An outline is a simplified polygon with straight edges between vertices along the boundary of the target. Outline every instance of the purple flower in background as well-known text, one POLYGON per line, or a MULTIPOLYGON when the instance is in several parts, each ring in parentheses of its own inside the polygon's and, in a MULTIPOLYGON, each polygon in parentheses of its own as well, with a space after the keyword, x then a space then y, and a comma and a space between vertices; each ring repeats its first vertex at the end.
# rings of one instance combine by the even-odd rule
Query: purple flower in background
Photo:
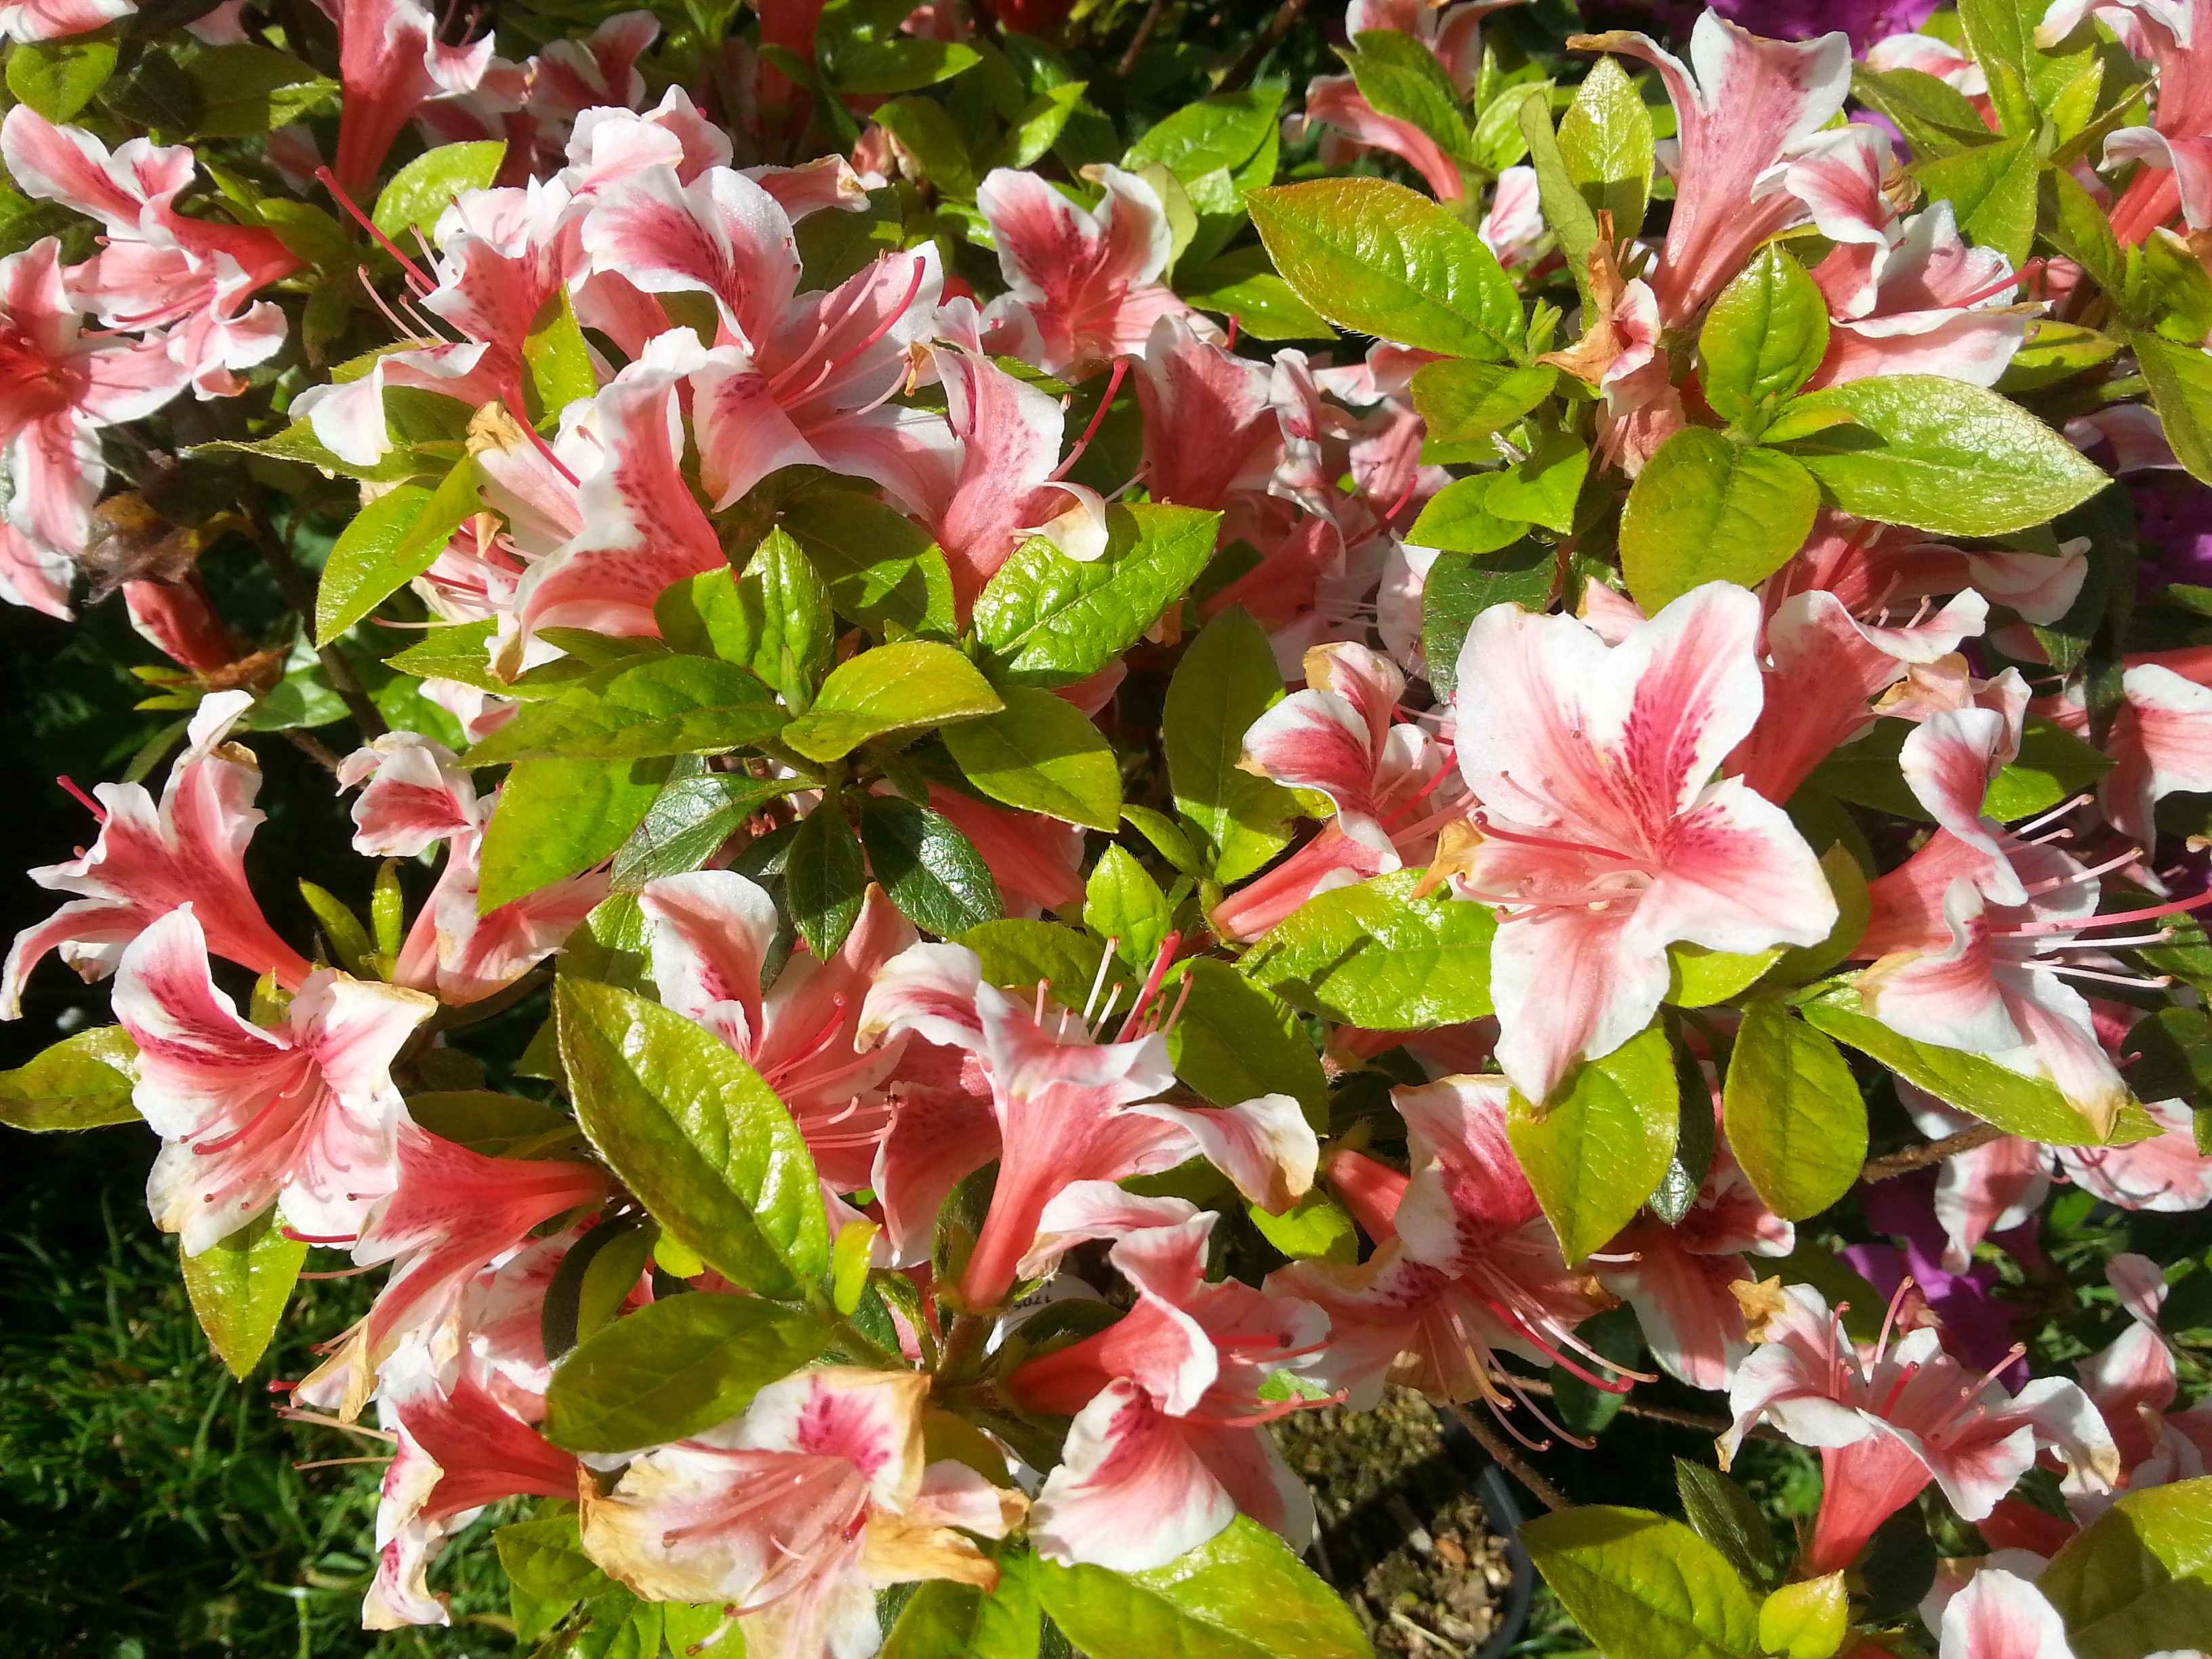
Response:
POLYGON ((2212 489, 2182 471, 2158 470, 2133 473, 2125 481, 2135 509, 2142 562, 2139 572, 2139 590, 2148 596, 2171 582, 2212 587, 2212 489))
MULTIPOLYGON (((1892 34, 1916 31, 1936 9, 1936 0, 1715 0, 1711 9, 1753 32, 1773 39, 1806 40, 1838 29, 1848 34, 1855 52, 1863 52, 1869 46, 1892 34)), ((1676 8, 1692 18, 1700 7, 1686 5, 1676 8)))
MULTIPOLYGON (((2002 1362, 2013 1346, 2013 1310, 1990 1295, 2001 1276, 1990 1263, 1973 1264, 1963 1273, 1951 1273, 1942 1266, 1948 1238, 1934 1209, 1937 1171, 1929 1168, 1863 1188, 1863 1211, 1870 1226, 1899 1239, 1902 1244, 1853 1244, 1839 1253, 1861 1276, 1887 1298, 1910 1276, 1942 1324, 1940 1338, 1945 1349, 1962 1363, 1984 1370, 2002 1362)), ((2039 1259, 2039 1222, 2032 1219, 1990 1239, 2018 1258, 2031 1261, 2039 1259)), ((2008 1388, 2017 1391, 2029 1378, 2025 1358, 2015 1359, 1997 1375, 2008 1388)))

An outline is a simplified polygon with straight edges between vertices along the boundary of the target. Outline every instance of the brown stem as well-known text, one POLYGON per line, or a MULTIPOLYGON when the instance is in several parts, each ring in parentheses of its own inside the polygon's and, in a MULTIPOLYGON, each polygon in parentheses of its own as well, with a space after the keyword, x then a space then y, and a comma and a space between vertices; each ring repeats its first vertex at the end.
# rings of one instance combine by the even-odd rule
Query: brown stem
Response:
POLYGON ((1860 1179, 1869 1183, 1881 1182, 1976 1149, 2003 1137, 2006 1132, 1992 1124, 1982 1123, 1947 1138, 1869 1161, 1863 1168, 1860 1179))
MULTIPOLYGON (((301 626, 313 631, 315 599, 289 549, 268 520, 258 489, 249 483, 244 486, 242 501, 250 537, 258 549, 288 605, 301 617, 301 626)), ((332 647, 319 646, 316 652, 332 688, 346 705, 366 742, 384 734, 390 729, 351 667, 332 647)))
POLYGON ((1529 1467, 1504 1438, 1474 1413, 1455 1404, 1449 1407, 1455 1418, 1505 1472, 1512 1476, 1549 1510, 1559 1510, 1571 1507, 1570 1501, 1560 1490, 1529 1467))
MULTIPOLYGON (((1732 1426, 1728 1420, 1673 1407, 1638 1403, 1632 1398, 1623 1401, 1618 1408, 1622 1413, 1718 1436, 1732 1426)), ((1556 1395, 1555 1387, 1547 1382, 1516 1374, 1513 1381, 1520 1389, 1548 1395, 1556 1395)))
POLYGON ((1143 49, 1148 43, 1158 25, 1165 7, 1165 0, 1152 0, 1117 66, 1117 75, 1125 79, 1132 71, 1143 49))
POLYGON ((283 738, 314 762, 336 775, 342 769, 343 761, 341 757, 307 732, 296 728, 289 728, 282 732, 283 738))
POLYGON ((1289 33, 1304 10, 1309 0, 1285 0, 1267 26, 1213 89, 1218 93, 1228 93, 1241 89, 1256 72, 1262 60, 1289 33))

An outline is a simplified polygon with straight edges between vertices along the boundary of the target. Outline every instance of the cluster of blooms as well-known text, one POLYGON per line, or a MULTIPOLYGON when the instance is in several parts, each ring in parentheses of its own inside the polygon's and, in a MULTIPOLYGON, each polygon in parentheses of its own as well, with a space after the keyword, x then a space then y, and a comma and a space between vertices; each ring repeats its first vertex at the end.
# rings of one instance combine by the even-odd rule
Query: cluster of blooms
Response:
MULTIPOLYGON (((1819 1449, 1824 1493, 1796 1553, 1761 1584, 1677 1522, 1566 1509, 1525 1535, 1596 1645, 1621 1659, 1687 1620, 1719 1651, 1769 1652, 2055 1659, 2113 1606, 2083 1575, 2204 1577, 2167 1541, 2212 1507, 2212 1406, 2183 1403, 2203 1363, 2160 1327, 2167 1269, 2106 1249, 2113 1319, 2055 1340, 2007 1283, 2063 1278, 2038 1241, 2057 1184, 2124 1212, 2212 1206, 2201 1068, 2212 1047, 2202 801, 2212 787, 2212 592, 2198 580, 2212 442, 2212 0, 2057 0, 2028 42, 2012 5, 1883 7, 1790 41, 1697 14, 1684 60, 1639 33, 1553 40, 1502 1, 1353 0, 1344 59, 1289 115, 1248 64, 1123 144, 1079 76, 1084 25, 1050 5, 889 15, 778 2, 726 40, 625 13, 520 61, 449 39, 415 0, 342 0, 328 64, 338 111, 256 136, 157 143, 117 100, 20 102, 0 127, 15 190, 90 222, 0 258, 1 595, 64 619, 82 573, 176 665, 155 706, 190 710, 164 785, 99 784, 93 846, 30 877, 70 899, 8 953, 0 1015, 17 1018, 48 956, 111 988, 114 1017, 7 1077, 9 1118, 47 1128, 141 1117, 162 1139, 147 1194, 227 1361, 255 1364, 311 1246, 391 1274, 287 1408, 386 1442, 370 1626, 445 1622, 428 1572, 447 1535, 497 1499, 546 1499, 501 1557, 556 1640, 627 1619, 678 1651, 865 1659, 883 1589, 927 1580, 1052 1616, 1098 1659, 1169 1648, 1112 1613, 1099 1574, 1147 1576, 1158 1620, 1234 1622, 1328 1595, 1296 1563, 1316 1514, 1266 1425, 1409 1385, 1535 1449, 1564 1437, 1541 1378, 1727 1396, 1722 1468, 1751 1435, 1819 1449), (362 727, 342 757, 369 921, 315 889, 316 939, 287 941, 247 883, 261 772, 236 730, 274 730, 279 676, 362 727), (198 562, 326 547, 311 641, 221 615, 198 562), (1862 1571, 1875 1532, 1903 1512, 1965 1541, 1912 1616, 1862 1571), (1637 1613, 1690 1551, 1726 1577, 1709 1605, 1637 1613), (155 475, 197 466, 251 488, 192 520, 155 475), (1655 1369, 1602 1354, 1578 1327, 1626 1304, 1655 1369), (529 1054, 471 1053, 486 1015, 538 1008, 529 1054), (551 1104, 485 1087, 483 1061, 548 1084, 551 1104), (406 925, 403 870, 437 868, 406 925)), ((132 39, 129 0, 41 0, 0 10, 17 53, 94 28, 193 64, 315 55, 234 0, 172 47, 132 39)), ((2182 1597, 2083 1653, 2201 1646, 2182 1597)), ((1358 1626, 1330 1603, 1303 1651, 1362 1651, 1358 1626)))

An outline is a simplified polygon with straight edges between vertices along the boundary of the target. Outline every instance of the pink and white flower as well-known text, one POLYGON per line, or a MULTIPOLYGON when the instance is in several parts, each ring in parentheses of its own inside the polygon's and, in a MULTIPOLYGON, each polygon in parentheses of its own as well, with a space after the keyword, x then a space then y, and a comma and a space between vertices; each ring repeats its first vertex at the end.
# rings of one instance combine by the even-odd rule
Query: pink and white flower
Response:
POLYGON ((1480 838, 1451 879, 1458 896, 1500 907, 1492 969, 1500 1066, 1528 1098, 1546 1100, 1580 1058, 1607 1054, 1649 1024, 1668 984, 1668 945, 1682 941, 1740 954, 1825 939, 1838 913, 1816 858, 1780 808, 1735 779, 1713 780, 1714 771, 1756 724, 1764 696, 1756 658, 1759 602, 1745 590, 1715 582, 1691 592, 1610 647, 1585 622, 1497 605, 1477 617, 1460 657, 1456 743, 1461 771, 1478 806, 1471 820, 1480 838))

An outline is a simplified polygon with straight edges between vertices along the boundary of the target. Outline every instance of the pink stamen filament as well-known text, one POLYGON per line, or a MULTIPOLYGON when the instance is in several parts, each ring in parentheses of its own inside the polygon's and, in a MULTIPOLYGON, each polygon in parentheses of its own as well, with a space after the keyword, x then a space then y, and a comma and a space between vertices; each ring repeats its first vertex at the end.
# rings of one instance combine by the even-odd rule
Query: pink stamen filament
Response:
POLYGON ((2027 923, 2001 931, 2011 936, 2026 936, 2057 933, 2076 933, 2086 928, 2148 920, 2179 914, 2212 905, 2212 888, 2204 892, 2191 898, 2135 910, 2098 915, 2077 919, 2027 923))
POLYGON ((57 784, 88 810, 100 823, 105 824, 108 816, 106 809, 74 781, 70 776, 64 775, 56 779, 57 784))
POLYGON ((2037 960, 2019 964, 2027 969, 2100 982, 2143 988, 2160 988, 2172 984, 2172 975, 2147 976, 2117 974, 2069 963, 2037 960))
POLYGON ((2025 835, 2089 802, 2093 797, 2084 793, 2075 795, 2044 812, 2014 826, 2014 835, 2025 835))
POLYGON ((398 264, 419 292, 428 294, 436 286, 410 258, 377 228, 369 216, 362 212, 339 185, 328 166, 317 168, 314 177, 325 186, 334 198, 398 264))
POLYGON ((1107 388, 1084 432, 1066 457, 1045 481, 1055 483, 1063 479, 1082 457, 1103 421, 1127 372, 1128 359, 1124 358, 1115 361, 1107 388))
POLYGON ((526 417, 519 368, 511 387, 501 393, 501 400, 518 425, 529 437, 542 455, 571 487, 580 487, 580 478, 562 459, 546 440, 526 417))

